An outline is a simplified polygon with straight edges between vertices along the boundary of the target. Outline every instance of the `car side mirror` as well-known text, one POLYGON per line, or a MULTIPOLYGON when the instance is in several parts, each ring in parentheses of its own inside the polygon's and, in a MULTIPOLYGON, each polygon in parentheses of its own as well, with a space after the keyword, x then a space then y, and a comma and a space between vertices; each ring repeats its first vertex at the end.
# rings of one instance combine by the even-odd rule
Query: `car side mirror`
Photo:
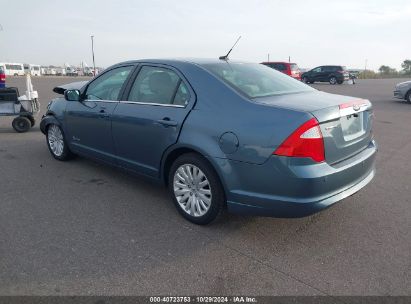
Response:
POLYGON ((65 90, 64 95, 65 99, 69 101, 79 101, 81 100, 80 96, 81 94, 79 90, 75 89, 68 89, 70 90, 65 90))

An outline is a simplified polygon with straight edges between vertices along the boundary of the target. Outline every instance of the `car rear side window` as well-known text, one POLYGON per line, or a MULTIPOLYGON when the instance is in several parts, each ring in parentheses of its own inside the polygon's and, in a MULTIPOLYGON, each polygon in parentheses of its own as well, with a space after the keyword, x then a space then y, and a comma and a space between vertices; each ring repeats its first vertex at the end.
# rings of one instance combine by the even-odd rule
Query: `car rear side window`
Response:
POLYGON ((180 77, 172 70, 160 67, 147 66, 143 66, 137 76, 129 94, 128 101, 157 104, 170 104, 185 105, 187 100, 185 96, 188 92, 187 88, 181 81, 180 77))
POLYGON ((180 84, 175 95, 174 99, 173 104, 178 105, 185 106, 188 104, 190 97, 189 91, 187 87, 184 83, 185 82, 180 81, 180 84))
POLYGON ((282 73, 277 72, 260 64, 246 63, 233 63, 222 61, 221 63, 203 64, 203 67, 232 87, 250 98, 254 98, 268 96, 309 91, 313 91, 314 89, 282 73))
POLYGON ((86 99, 91 100, 103 100, 118 101, 120 96, 119 96, 121 89, 129 74, 133 68, 133 66, 128 66, 124 67, 115 68, 105 73, 92 82, 91 82, 86 91, 86 99))

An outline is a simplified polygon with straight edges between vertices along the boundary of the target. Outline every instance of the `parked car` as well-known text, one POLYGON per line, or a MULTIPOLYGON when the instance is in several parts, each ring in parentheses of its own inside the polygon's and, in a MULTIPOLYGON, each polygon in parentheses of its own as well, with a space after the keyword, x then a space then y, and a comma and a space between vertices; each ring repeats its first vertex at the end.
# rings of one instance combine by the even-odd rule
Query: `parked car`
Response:
POLYGON ((301 217, 317 212, 355 193, 371 181, 375 173, 376 144, 372 134, 373 109, 369 100, 325 93, 260 64, 215 60, 158 60, 130 61, 114 65, 87 83, 77 83, 56 88, 55 92, 64 93, 64 97, 52 100, 40 125, 52 156, 58 160, 68 160, 74 155, 81 155, 137 173, 167 185, 175 206, 182 216, 196 224, 206 224, 213 220, 226 205, 231 212, 280 217, 301 217))
POLYGON ((5 88, 6 84, 6 77, 5 72, 2 66, 0 66, 0 88, 5 88))
POLYGON ((405 81, 407 82, 398 83, 395 88, 394 93, 394 97, 405 100, 409 103, 411 103, 411 81, 405 81))
POLYGON ((328 82, 331 84, 341 84, 345 81, 349 81, 349 74, 345 66, 335 66, 327 65, 325 66, 320 66, 302 74, 301 77, 303 82, 307 83, 322 82, 328 82))
POLYGON ((297 64, 293 63, 285 62, 262 62, 261 64, 265 65, 272 68, 284 73, 296 79, 301 80, 301 73, 299 68, 297 64))

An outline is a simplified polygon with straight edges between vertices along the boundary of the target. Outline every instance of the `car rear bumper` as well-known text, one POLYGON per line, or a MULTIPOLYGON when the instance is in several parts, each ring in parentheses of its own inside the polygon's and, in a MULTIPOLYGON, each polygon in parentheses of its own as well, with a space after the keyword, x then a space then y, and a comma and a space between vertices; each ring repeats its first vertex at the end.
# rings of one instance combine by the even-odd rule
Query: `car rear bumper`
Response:
POLYGON ((353 157, 334 166, 330 166, 326 163, 304 164, 282 157, 273 156, 264 165, 236 164, 232 166, 231 175, 227 186, 232 189, 227 191, 227 205, 230 212, 254 215, 282 217, 290 218, 295 217, 304 217, 322 210, 343 199, 354 194, 369 183, 375 175, 375 160, 377 147, 373 140, 368 147, 353 157))

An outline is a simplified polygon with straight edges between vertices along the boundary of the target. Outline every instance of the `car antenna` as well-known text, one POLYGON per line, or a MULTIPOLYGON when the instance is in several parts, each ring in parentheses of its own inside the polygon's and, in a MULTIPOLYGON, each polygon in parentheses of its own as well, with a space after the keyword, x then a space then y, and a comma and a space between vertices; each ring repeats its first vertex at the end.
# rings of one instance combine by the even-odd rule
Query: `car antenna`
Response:
POLYGON ((241 38, 241 36, 239 36, 239 37, 231 48, 226 55, 220 56, 219 59, 222 60, 228 60, 228 57, 231 52, 241 38))

